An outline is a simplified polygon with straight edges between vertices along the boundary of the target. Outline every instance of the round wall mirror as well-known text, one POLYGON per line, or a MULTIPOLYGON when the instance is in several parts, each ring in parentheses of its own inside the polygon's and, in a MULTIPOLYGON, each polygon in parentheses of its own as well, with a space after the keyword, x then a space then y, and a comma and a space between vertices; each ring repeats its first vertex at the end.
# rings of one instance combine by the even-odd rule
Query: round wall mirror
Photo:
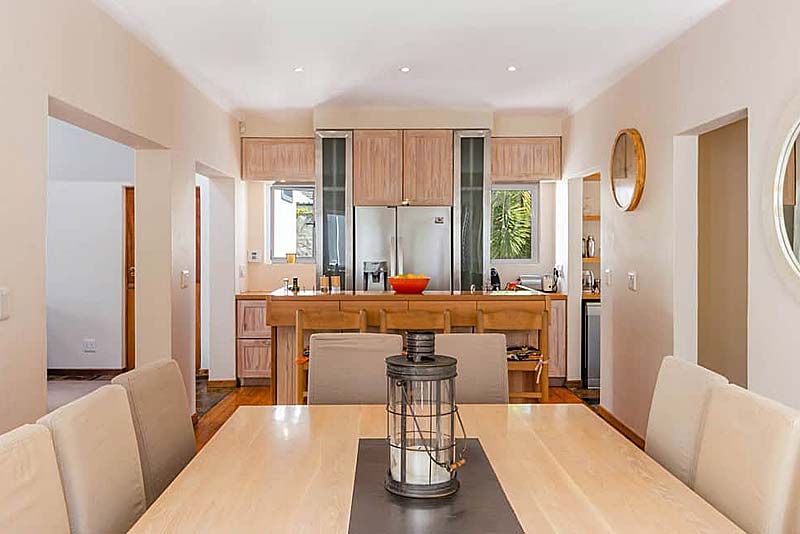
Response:
POLYGON ((800 272, 800 205, 799 198, 800 189, 798 181, 800 174, 798 151, 800 147, 800 125, 793 132, 789 143, 783 154, 781 171, 778 176, 777 199, 777 210, 778 228, 785 255, 794 265, 796 271, 800 272))
POLYGON ((624 129, 618 133, 613 146, 611 161, 611 186, 614 199, 619 208, 625 211, 633 211, 638 206, 644 189, 645 179, 645 153, 643 141, 640 133, 634 129, 624 129))

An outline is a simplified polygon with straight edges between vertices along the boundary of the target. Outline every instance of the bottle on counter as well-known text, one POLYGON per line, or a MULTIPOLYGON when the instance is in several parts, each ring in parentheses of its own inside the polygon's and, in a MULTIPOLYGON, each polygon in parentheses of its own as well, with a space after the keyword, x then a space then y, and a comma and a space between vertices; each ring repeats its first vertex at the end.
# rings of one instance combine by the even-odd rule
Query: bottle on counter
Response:
POLYGON ((290 290, 294 293, 298 293, 300 290, 298 277, 293 277, 292 280, 292 284, 290 290))

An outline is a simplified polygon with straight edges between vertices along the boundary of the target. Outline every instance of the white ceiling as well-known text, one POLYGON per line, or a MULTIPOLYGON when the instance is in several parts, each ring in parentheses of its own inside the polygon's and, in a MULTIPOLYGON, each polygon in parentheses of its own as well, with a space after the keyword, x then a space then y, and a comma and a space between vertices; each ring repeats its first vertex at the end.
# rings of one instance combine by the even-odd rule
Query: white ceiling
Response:
POLYGON ((359 106, 522 108, 558 110, 573 109, 591 99, 632 68, 727 0, 215 0, 94 0, 171 63, 219 104, 230 110, 256 110, 317 107, 326 105, 359 106), (397 70, 406 65, 412 68, 408 74, 397 70), (517 72, 507 72, 508 65, 516 65, 517 72))

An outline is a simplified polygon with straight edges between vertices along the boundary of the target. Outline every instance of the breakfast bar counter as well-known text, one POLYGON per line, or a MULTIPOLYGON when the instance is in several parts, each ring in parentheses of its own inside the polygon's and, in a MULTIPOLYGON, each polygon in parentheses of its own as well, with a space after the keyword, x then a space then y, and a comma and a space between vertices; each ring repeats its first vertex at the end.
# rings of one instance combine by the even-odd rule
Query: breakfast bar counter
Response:
MULTIPOLYGON (((330 293, 318 291, 301 291, 296 293, 282 289, 260 295, 266 300, 266 323, 271 329, 271 379, 273 387, 273 399, 276 404, 294 404, 296 397, 296 372, 295 323, 298 310, 309 311, 366 311, 368 327, 376 332, 380 322, 380 311, 394 312, 405 311, 449 312, 453 332, 471 332, 475 328, 479 309, 487 312, 501 310, 541 310, 543 301, 549 311, 549 329, 548 340, 550 363, 550 376, 562 381, 566 373, 566 294, 529 291, 460 292, 426 291, 421 294, 399 294, 389 291, 335 291, 330 293)), ((508 335, 509 344, 530 344, 535 336, 518 333, 508 335)))

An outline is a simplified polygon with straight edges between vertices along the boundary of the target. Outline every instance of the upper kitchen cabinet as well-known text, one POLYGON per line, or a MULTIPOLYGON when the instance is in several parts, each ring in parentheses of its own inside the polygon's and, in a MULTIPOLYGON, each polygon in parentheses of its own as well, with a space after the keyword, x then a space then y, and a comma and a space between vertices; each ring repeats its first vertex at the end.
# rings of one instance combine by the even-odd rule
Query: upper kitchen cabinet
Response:
POLYGON ((292 182, 315 182, 315 144, 313 139, 297 138, 243 138, 242 143, 242 178, 248 180, 284 180, 292 182))
POLYGON ((358 206, 384 206, 397 205, 402 202, 403 172, 403 130, 355 130, 353 140, 353 192, 354 204, 358 206))
POLYGON ((453 201, 453 130, 404 130, 403 170, 403 199, 411 205, 450 206, 453 201))
POLYGON ((561 137, 536 137, 534 138, 492 138, 491 149, 491 177, 493 182, 500 183, 528 183, 543 180, 554 180, 561 179, 561 137))

